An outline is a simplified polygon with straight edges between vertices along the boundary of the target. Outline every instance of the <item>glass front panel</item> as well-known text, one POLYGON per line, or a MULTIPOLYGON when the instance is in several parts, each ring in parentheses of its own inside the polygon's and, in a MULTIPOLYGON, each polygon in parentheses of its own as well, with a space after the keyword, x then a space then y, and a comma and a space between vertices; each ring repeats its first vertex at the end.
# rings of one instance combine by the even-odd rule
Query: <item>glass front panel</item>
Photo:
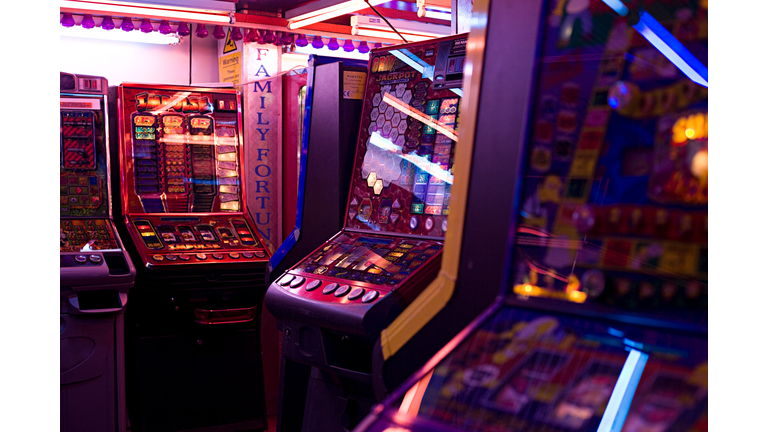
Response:
POLYGON ((357 153, 348 208, 347 227, 385 232, 443 237, 447 228, 448 206, 453 180, 452 172, 454 148, 458 133, 462 72, 467 36, 463 35, 451 39, 372 52, 370 60, 357 153))
POLYGON ((323 275, 350 281, 356 281, 391 287, 397 286, 414 273, 442 249, 442 242, 420 239, 396 238, 349 232, 343 232, 298 264, 295 270, 314 275, 323 275))
POLYGON ((208 93, 163 89, 123 87, 122 102, 124 173, 125 213, 187 213, 242 212, 241 164, 237 96, 233 93, 208 93))

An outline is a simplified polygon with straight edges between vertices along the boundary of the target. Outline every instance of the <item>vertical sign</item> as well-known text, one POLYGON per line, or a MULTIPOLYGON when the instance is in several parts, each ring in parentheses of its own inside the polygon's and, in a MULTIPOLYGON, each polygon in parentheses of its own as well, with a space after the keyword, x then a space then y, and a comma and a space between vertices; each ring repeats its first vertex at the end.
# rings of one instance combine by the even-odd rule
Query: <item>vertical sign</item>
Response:
POLYGON ((281 54, 280 47, 250 43, 243 46, 243 85, 241 89, 244 100, 244 179, 248 212, 253 219, 269 250, 273 252, 282 241, 282 216, 279 210, 282 206, 281 157, 282 129, 282 102, 281 79, 279 75, 281 54))
POLYGON ((475 0, 451 0, 452 20, 452 33, 457 34, 469 32, 471 27, 471 17, 475 0))

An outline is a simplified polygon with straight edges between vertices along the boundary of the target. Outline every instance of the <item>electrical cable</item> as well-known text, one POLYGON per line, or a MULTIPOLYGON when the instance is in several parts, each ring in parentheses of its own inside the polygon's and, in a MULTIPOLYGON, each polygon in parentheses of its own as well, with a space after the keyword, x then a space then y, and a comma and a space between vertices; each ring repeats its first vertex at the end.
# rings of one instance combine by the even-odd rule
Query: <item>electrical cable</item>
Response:
POLYGON ((408 43, 408 42, 398 31, 377 9, 372 6, 368 0, 364 0, 367 5, 381 18, 385 21, 394 32, 406 43, 408 43))

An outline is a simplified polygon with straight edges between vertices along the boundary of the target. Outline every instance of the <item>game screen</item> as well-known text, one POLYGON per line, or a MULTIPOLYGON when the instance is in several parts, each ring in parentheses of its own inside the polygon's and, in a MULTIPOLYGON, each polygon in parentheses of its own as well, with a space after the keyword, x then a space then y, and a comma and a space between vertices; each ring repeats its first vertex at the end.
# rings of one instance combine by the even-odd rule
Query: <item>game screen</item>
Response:
POLYGON ((125 86, 121 87, 122 143, 124 194, 124 213, 187 213, 242 212, 241 156, 237 98, 235 93, 216 93, 125 86))
POLYGON ((442 249, 442 242, 423 239, 396 238, 349 232, 343 232, 294 267, 294 270, 309 274, 324 275, 351 281, 365 282, 370 284, 394 287, 420 268, 442 249))
POLYGON ((60 252, 73 252, 115 249, 120 249, 117 241, 116 236, 109 219, 60 219, 60 252))
POLYGON ((60 217, 109 217, 109 212, 105 127, 103 98, 61 95, 60 103, 60 217))
MULTIPOLYGON (((513 284, 508 289, 520 298, 540 297, 613 310, 672 315, 682 312, 706 321, 708 256, 708 132, 708 88, 692 80, 652 45, 623 17, 601 2, 588 2, 583 15, 574 14, 556 2, 550 2, 539 77, 532 108, 532 129, 527 146, 513 266, 513 284)), ((691 1, 674 2, 648 1, 643 13, 667 26, 668 30, 700 63, 707 64, 707 2, 691 1)))
POLYGON ((707 409, 707 340, 646 330, 634 335, 639 340, 654 342, 639 344, 607 325, 591 320, 545 314, 512 307, 504 307, 496 312, 435 367, 418 412, 418 417, 463 430, 484 431, 596 431, 615 389, 620 388, 619 377, 623 370, 630 367, 633 352, 645 360, 623 430, 627 432, 687 431, 707 409))
POLYGON ((401 234, 416 234, 439 238, 445 235, 449 210, 449 201, 453 179, 453 154, 458 132, 461 88, 435 84, 435 78, 446 71, 435 71, 436 59, 451 57, 449 76, 461 76, 466 40, 466 35, 448 41, 408 45, 394 50, 372 52, 370 59, 356 159, 348 205, 346 227, 401 234))

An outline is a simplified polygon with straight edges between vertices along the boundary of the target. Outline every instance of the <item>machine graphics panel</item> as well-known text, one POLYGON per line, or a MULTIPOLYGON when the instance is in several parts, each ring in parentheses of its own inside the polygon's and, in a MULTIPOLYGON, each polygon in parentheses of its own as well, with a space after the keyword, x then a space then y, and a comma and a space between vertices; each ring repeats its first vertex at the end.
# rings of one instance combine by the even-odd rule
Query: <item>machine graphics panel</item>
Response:
POLYGON ((462 93, 460 89, 466 36, 461 36, 446 41, 406 45, 398 49, 375 51, 371 53, 353 176, 347 210, 346 227, 399 234, 416 234, 434 237, 443 237, 447 228, 454 148, 458 132, 460 102, 462 93))

